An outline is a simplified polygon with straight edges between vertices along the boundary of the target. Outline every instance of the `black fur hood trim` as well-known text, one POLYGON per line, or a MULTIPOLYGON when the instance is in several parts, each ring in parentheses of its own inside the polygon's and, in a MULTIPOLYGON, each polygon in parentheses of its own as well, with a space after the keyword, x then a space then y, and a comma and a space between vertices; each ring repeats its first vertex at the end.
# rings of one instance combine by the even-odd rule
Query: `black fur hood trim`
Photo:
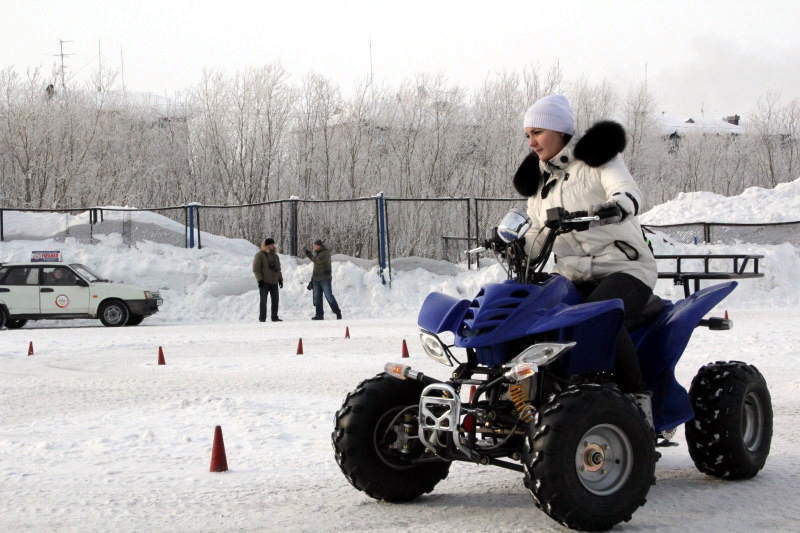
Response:
POLYGON ((575 158, 583 161, 591 167, 598 167, 604 165, 625 149, 626 143, 626 134, 624 129, 620 124, 610 121, 603 121, 595 124, 579 139, 574 149, 575 158))
MULTIPOLYGON (((611 121, 601 121, 589 128, 581 138, 577 140, 573 150, 574 157, 592 167, 602 166, 624 150, 626 145, 626 134, 624 128, 618 123, 611 121)), ((522 196, 529 197, 537 193, 540 183, 541 175, 540 162, 536 152, 531 152, 523 161, 513 177, 513 184, 515 188, 522 196)))
POLYGON ((516 172, 513 177, 513 184, 518 193, 525 197, 529 197, 535 195, 538 189, 541 175, 540 166, 540 161, 537 154, 532 151, 525 158, 516 172))

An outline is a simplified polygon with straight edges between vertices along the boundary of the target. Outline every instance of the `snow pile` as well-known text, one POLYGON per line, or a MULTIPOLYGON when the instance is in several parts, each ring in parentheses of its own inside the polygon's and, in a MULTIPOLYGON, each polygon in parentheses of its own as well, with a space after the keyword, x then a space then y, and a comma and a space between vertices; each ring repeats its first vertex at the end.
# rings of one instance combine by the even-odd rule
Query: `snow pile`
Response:
POLYGON ((791 182, 778 184, 773 190, 756 187, 747 188, 740 196, 728 197, 713 193, 705 192, 680 193, 675 199, 655 207, 640 216, 642 224, 661 225, 704 222, 709 223, 748 223, 753 224, 800 221, 800 178, 791 182))

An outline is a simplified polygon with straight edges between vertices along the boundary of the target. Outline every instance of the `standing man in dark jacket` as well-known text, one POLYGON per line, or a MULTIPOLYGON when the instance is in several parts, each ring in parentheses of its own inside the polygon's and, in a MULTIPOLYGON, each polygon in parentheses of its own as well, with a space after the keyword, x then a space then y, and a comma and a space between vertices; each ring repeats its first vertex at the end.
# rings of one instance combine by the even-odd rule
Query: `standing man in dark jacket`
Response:
POLYGON ((316 309, 316 313, 311 320, 324 320, 324 312, 322 300, 323 295, 329 304, 331 309, 338 319, 342 318, 341 311, 335 298, 332 292, 332 284, 331 253, 325 246, 322 240, 319 239, 314 242, 313 247, 314 253, 306 249, 305 252, 307 256, 314 264, 312 276, 313 300, 316 309))
POLYGON ((276 251, 275 241, 271 238, 267 238, 261 246, 259 251, 255 256, 252 268, 258 284, 260 300, 259 303, 259 322, 266 322, 266 307, 268 295, 271 299, 271 321, 276 322, 283 321, 278 317, 279 295, 279 288, 283 288, 283 279, 281 271, 280 259, 276 251))

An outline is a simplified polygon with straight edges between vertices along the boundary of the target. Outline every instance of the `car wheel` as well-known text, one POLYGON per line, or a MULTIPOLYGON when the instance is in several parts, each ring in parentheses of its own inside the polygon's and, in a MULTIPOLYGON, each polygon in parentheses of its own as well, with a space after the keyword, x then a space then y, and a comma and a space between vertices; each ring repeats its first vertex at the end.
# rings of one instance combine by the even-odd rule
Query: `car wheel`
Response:
POLYGON ((135 326, 139 325, 143 321, 145 317, 141 315, 134 315, 132 314, 128 320, 126 324, 126 326, 135 326))
POLYGON ((23 327, 27 322, 27 320, 21 319, 7 319, 5 324, 6 328, 11 329, 18 329, 23 327))
POLYGON ((129 311, 126 305, 120 301, 111 301, 103 304, 102 305, 99 312, 99 317, 103 325, 109 327, 116 327, 123 326, 128 322, 130 315, 129 311))

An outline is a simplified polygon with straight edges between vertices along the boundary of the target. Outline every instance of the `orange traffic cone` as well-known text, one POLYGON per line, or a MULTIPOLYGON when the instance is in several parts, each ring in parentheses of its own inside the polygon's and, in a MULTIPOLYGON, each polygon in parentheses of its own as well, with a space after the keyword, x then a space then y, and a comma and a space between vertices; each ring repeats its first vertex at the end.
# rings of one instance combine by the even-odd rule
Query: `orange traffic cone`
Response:
POLYGON ((215 430, 210 467, 210 472, 223 472, 228 470, 227 461, 221 428, 221 426, 216 426, 215 430))
POLYGON ((724 319, 729 319, 728 312, 729 311, 725 310, 724 315, 724 319))
POLYGON ((300 338, 298 343, 296 355, 300 355, 304 353, 303 350, 302 338, 300 338))
POLYGON ((32 340, 29 344, 28 352, 27 355, 30 356, 34 355, 34 350, 32 342, 32 340))
POLYGON ((350 339, 349 327, 346 327, 345 337, 343 338, 347 339, 350 339))
POLYGON ((402 358, 409 358, 409 354, 406 341, 404 340, 403 339, 402 348, 402 358))
POLYGON ((159 346, 158 353, 158 365, 166 365, 163 350, 161 346, 159 346))

